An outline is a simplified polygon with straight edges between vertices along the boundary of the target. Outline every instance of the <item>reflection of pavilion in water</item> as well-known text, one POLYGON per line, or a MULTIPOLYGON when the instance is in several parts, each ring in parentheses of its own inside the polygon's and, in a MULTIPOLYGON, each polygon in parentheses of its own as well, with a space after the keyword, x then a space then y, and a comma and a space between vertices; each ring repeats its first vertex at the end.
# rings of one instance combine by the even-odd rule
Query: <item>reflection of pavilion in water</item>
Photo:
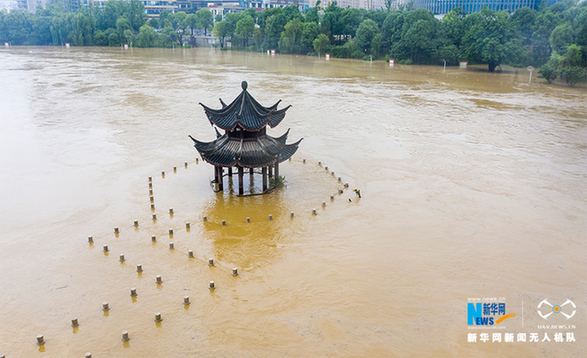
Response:
POLYGON ((261 265, 265 262, 274 260, 276 254, 275 247, 290 232, 292 225, 292 220, 289 216, 290 200, 284 192, 278 190, 272 195, 265 195, 242 197, 230 195, 225 195, 221 192, 217 192, 215 198, 210 201, 204 209, 204 214, 208 217, 203 226, 203 233, 212 243, 216 252, 215 254, 219 261, 230 262, 244 268, 261 265), (272 215, 272 220, 269 220, 269 215, 272 215), (222 225, 223 219, 227 225, 222 225))
POLYGON ((243 81, 242 86, 243 92, 227 106, 221 99, 222 109, 216 110, 201 104, 211 124, 225 131, 223 135, 215 127, 217 139, 211 142, 202 142, 190 137, 194 141, 194 145, 204 160, 214 166, 214 182, 217 186, 218 191, 224 191, 224 168, 228 169, 228 183, 232 187, 233 168, 237 169, 238 174, 239 196, 244 195, 244 171, 246 167, 249 171, 249 194, 254 194, 254 170, 261 167, 262 185, 262 193, 271 192, 279 182, 279 163, 288 159, 297 151, 300 140, 292 144, 286 144, 289 129, 283 136, 273 137, 266 134, 266 126, 276 127, 283 119, 289 106, 280 110, 276 109, 280 101, 269 107, 265 107, 258 103, 247 91, 247 82, 243 81), (268 187, 268 179, 274 178, 272 187, 268 187))

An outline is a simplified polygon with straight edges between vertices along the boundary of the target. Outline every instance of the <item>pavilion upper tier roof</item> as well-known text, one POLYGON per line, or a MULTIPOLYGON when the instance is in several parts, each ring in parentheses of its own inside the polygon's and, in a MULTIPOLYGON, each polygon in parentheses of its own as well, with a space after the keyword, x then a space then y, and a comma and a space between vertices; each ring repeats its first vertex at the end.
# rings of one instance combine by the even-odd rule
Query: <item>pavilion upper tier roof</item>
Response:
POLYGON ((228 105, 227 105, 220 99, 223 109, 212 109, 201 103, 199 103, 204 109, 207 116, 210 122, 222 129, 231 131, 238 126, 247 131, 257 131, 267 126, 276 127, 283 119, 287 111, 292 105, 278 110, 277 107, 281 100, 269 107, 264 107, 253 98, 247 91, 247 81, 242 81, 242 91, 239 96, 228 105))
POLYGON ((266 135, 260 136, 251 140, 232 138, 226 134, 220 135, 212 142, 202 142, 190 137, 194 141, 194 145, 204 160, 216 166, 231 167, 237 165, 242 167, 251 168, 265 167, 276 163, 277 161, 282 162, 291 157, 297 151, 298 146, 302 139, 292 144, 286 144, 287 137, 289 132, 289 129, 285 134, 277 138, 266 135))

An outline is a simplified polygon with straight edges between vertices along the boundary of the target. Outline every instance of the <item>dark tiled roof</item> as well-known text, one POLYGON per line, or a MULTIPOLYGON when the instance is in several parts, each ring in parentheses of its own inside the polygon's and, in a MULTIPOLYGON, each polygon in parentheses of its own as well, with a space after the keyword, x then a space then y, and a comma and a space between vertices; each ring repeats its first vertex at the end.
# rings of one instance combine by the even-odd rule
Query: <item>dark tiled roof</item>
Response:
POLYGON ((231 167, 237 165, 249 168, 263 167, 274 164, 278 160, 281 162, 286 160, 292 156, 297 150, 298 146, 302 139, 292 144, 285 144, 289 130, 285 134, 277 138, 265 135, 253 140, 243 140, 236 138, 231 138, 225 134, 210 142, 202 142, 190 137, 194 141, 194 145, 204 160, 214 165, 218 166, 231 167))
POLYGON ((201 103, 210 122, 222 129, 231 131, 238 126, 247 131, 257 131, 268 125, 273 128, 281 122, 290 106, 278 110, 277 107, 281 100, 269 107, 264 107, 253 98, 248 92, 246 82, 242 82, 243 91, 234 101, 227 105, 220 99, 223 108, 219 109, 213 109, 208 107, 201 103))

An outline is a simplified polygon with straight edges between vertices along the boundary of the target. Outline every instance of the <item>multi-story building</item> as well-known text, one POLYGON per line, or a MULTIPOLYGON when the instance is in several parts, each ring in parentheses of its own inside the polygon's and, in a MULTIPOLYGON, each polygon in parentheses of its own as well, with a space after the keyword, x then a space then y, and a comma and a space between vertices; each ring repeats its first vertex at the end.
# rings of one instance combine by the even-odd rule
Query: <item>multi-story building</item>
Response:
MULTIPOLYGON (((483 6, 487 6, 491 10, 496 11, 500 11, 504 10, 513 13, 517 8, 528 7, 537 10, 543 0, 414 0, 414 8, 423 8, 431 11, 436 15, 440 15, 445 14, 458 7, 462 7, 465 12, 470 13, 478 12, 482 10, 483 6)), ((561 0, 548 0, 547 5, 549 6, 561 0)))
POLYGON ((221 15, 224 16, 229 13, 235 13, 241 11, 245 10, 244 9, 239 2, 231 2, 233 3, 226 2, 222 2, 220 5, 216 3, 210 3, 208 7, 207 8, 212 12, 213 16, 221 15))
MULTIPOLYGON (((153 1, 145 0, 140 1, 143 3, 145 12, 149 18, 158 17, 160 12, 164 10, 168 10, 173 12, 177 12, 179 7, 177 0, 155 0, 153 1)), ((105 6, 108 0, 93 0, 93 4, 95 7, 102 8, 105 6)), ((83 0, 79 0, 80 2, 83 0)), ((78 0, 71 0, 76 1, 78 0)))

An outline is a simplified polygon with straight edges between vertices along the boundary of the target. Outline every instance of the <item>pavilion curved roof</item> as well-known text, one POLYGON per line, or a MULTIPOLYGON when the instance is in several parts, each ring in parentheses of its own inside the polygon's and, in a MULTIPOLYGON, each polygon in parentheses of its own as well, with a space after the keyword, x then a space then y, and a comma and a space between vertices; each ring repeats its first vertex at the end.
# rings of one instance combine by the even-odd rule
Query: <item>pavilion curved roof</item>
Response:
POLYGON ((247 90, 247 81, 242 81, 242 91, 237 98, 227 105, 220 99, 222 105, 222 109, 213 109, 201 103, 199 103, 204 109, 207 116, 211 124, 215 125, 222 129, 231 131, 238 126, 247 131, 257 131, 268 125, 272 128, 276 127, 284 118, 287 110, 291 107, 291 105, 281 109, 276 109, 281 100, 269 107, 264 107, 251 96, 247 90))
POLYGON ((282 162, 290 158, 297 150, 299 144, 303 138, 294 143, 286 144, 287 137, 290 130, 280 137, 272 137, 268 135, 264 135, 252 140, 247 140, 236 138, 232 138, 225 134, 220 136, 215 140, 211 142, 205 142, 199 141, 190 136, 194 143, 194 146, 205 161, 215 166, 232 167, 236 165, 243 167, 250 168, 265 167, 276 163, 277 161, 282 162))

